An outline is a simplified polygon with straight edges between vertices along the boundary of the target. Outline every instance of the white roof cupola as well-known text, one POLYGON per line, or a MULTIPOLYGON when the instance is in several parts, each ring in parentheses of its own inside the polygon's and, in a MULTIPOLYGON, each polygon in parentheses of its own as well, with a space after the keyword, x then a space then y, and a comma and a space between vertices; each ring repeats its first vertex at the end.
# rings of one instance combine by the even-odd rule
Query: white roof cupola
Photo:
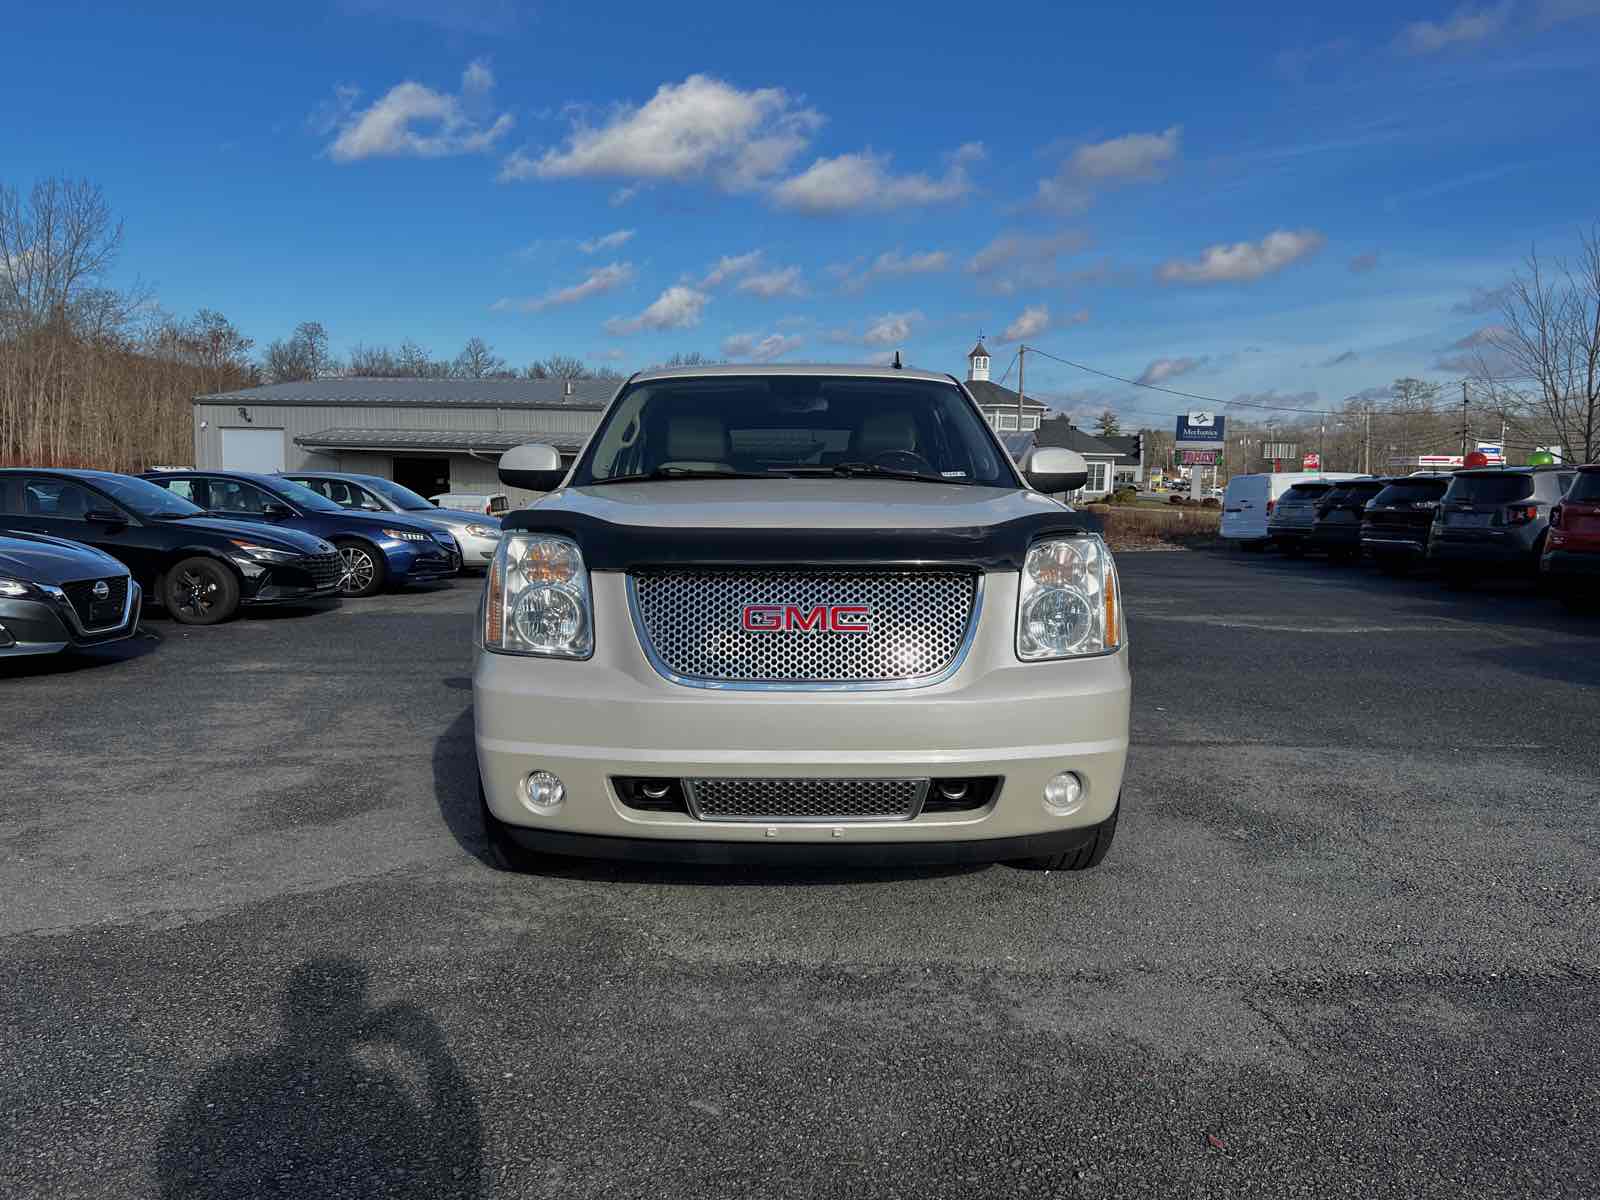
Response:
POLYGON ((982 342, 980 334, 980 339, 968 356, 969 364, 968 381, 988 381, 990 377, 990 354, 982 342))

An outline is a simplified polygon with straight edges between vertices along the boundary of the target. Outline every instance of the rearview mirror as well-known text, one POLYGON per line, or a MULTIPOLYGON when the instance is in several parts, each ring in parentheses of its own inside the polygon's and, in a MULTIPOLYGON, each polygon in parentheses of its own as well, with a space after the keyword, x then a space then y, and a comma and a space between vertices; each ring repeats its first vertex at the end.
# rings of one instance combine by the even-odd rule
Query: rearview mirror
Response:
POLYGON ((127 518, 118 510, 107 508, 89 509, 84 515, 85 520, 92 523, 114 525, 124 525, 128 523, 127 518))
POLYGON ((562 466, 559 452, 549 444, 531 443, 514 447, 503 454, 498 463, 498 478, 506 485, 531 491, 548 492, 559 486, 568 471, 562 466))
POLYGON ((1033 450, 1024 473, 1030 485, 1039 492, 1050 494, 1075 491, 1084 486, 1088 477, 1087 463, 1081 454, 1064 448, 1054 447, 1038 447, 1033 450))

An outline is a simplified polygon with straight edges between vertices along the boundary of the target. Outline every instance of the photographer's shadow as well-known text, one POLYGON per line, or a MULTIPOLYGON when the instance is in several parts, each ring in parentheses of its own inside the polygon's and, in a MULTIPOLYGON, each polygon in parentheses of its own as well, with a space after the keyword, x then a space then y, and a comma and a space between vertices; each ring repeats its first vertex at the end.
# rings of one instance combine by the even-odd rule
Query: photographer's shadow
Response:
POLYGON ((466 1199, 481 1196, 482 1137, 478 1105, 436 1022, 423 1009, 403 1003, 372 1009, 366 999, 366 973, 358 963, 342 958, 310 961, 296 969, 285 991, 283 1039, 260 1053, 237 1055, 211 1069, 164 1131, 155 1166, 163 1198, 216 1198, 264 1195, 466 1199))

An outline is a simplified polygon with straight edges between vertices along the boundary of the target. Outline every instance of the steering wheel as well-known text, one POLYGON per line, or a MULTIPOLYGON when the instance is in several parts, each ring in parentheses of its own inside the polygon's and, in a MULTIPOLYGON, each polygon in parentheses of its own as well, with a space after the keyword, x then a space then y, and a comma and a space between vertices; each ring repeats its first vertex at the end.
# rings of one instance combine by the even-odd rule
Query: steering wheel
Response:
POLYGON ((897 449, 882 452, 874 456, 871 461, 874 465, 893 470, 910 471, 935 476, 939 475, 931 463, 921 455, 911 450, 897 449))

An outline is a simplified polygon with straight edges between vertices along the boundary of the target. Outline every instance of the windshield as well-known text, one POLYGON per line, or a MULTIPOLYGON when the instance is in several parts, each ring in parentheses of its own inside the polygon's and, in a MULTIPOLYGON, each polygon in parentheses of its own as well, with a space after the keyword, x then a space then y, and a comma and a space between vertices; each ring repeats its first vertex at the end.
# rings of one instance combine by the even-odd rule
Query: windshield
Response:
POLYGON ((981 418, 955 385, 925 380, 785 375, 765 377, 718 376, 650 381, 626 389, 607 412, 574 476, 576 487, 614 477, 656 473, 778 475, 788 472, 829 473, 835 468, 860 465, 952 483, 1017 487, 1017 478, 981 418))
POLYGON ((431 502, 411 490, 391 481, 378 477, 362 476, 358 479, 365 486, 379 493, 399 505, 403 510, 414 511, 428 510, 435 507, 431 502))
POLYGON ((141 516, 190 516, 202 514, 204 510, 190 502, 147 480, 117 474, 96 472, 87 475, 92 484, 110 495, 119 503, 141 516))
POLYGON ((1449 489, 1447 498, 1451 503, 1461 502, 1485 504, 1499 504, 1527 498, 1534 493, 1534 481, 1531 474, 1457 475, 1449 489))
POLYGON ((282 477, 271 477, 269 486, 282 497, 308 510, 329 513, 345 513, 345 508, 303 485, 282 477))
POLYGON ((1412 505, 1422 502, 1438 501, 1444 494, 1448 486, 1446 481, 1417 480, 1394 483, 1383 489, 1374 499, 1374 503, 1379 506, 1397 506, 1412 505))

